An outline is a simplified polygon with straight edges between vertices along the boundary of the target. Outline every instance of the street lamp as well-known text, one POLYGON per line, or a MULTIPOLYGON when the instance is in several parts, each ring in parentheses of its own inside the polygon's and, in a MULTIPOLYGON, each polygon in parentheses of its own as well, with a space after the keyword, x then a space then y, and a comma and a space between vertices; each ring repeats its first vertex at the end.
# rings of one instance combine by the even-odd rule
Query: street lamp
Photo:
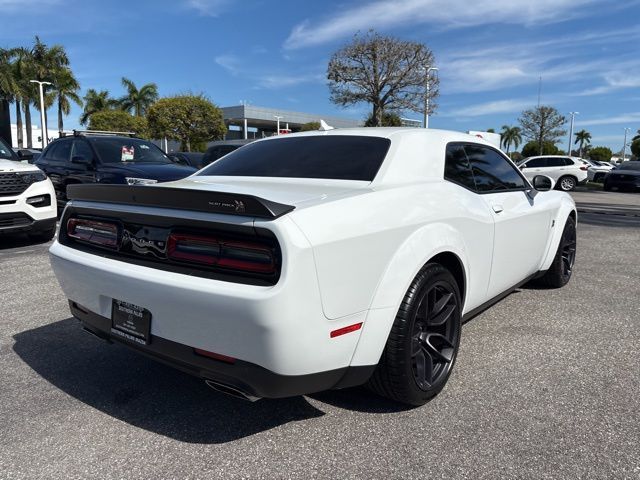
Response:
POLYGON ((424 128, 428 128, 429 114, 429 96, 430 90, 429 73, 432 71, 437 71, 440 69, 436 67, 430 67, 422 69, 426 71, 426 89, 425 104, 423 120, 423 124, 424 128))
POLYGON ((277 135, 280 135, 280 119, 283 118, 282 116, 274 115, 274 119, 275 117, 277 121, 277 135))
POLYGON ((579 112, 568 112, 571 116, 570 126, 569 137, 569 143, 567 153, 568 156, 571 156, 571 149, 573 133, 574 119, 575 115, 579 115, 579 112))
POLYGON ((45 119, 44 98, 43 89, 43 85, 52 85, 52 82, 34 80, 30 80, 30 83, 38 83, 39 85, 40 113, 41 112, 42 148, 46 147, 48 143, 48 132, 45 119))
POLYGON ((629 127, 625 127, 624 130, 624 139, 622 153, 622 160, 620 161, 624 162, 626 157, 626 153, 627 137, 627 133, 631 130, 629 127))

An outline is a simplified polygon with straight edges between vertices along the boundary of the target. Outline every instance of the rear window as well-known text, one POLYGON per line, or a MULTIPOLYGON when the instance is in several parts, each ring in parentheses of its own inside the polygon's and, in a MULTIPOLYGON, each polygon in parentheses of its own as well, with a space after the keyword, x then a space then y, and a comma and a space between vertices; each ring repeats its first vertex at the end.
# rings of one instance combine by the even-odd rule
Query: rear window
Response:
POLYGON ((389 139, 379 137, 344 135, 329 135, 288 138, 251 143, 230 153, 201 171, 199 175, 311 178, 327 179, 373 181, 386 155, 391 143, 389 139))

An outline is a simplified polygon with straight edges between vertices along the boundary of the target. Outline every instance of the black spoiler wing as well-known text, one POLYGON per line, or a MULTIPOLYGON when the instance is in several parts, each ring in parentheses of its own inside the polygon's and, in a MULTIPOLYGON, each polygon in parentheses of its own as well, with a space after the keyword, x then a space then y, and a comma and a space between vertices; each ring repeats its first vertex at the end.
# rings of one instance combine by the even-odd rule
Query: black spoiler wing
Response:
POLYGON ((271 219, 275 219, 294 210, 294 206, 279 203, 257 197, 251 195, 190 189, 156 186, 103 185, 95 184, 84 185, 80 184, 67 186, 67 198, 71 200, 137 205, 203 212, 250 216, 271 219))

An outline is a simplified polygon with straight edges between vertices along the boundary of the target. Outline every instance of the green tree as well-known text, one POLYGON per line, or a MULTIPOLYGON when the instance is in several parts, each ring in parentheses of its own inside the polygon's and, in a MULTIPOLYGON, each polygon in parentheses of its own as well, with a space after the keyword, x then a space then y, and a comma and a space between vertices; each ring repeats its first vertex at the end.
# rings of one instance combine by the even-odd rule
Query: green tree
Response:
POLYGON ((574 144, 579 144, 579 156, 582 157, 583 153, 584 146, 589 144, 592 137, 590 133, 583 129, 575 133, 575 139, 574 144))
MULTIPOLYGON (((7 112, 11 109, 9 103, 15 100, 16 83, 13 74, 13 67, 11 61, 13 55, 11 51, 0 48, 0 113, 7 112)), ((11 144, 11 138, 7 138, 7 142, 11 144)))
POLYGON ((507 125, 503 125, 501 133, 501 145, 506 149, 506 153, 509 154, 510 148, 512 145, 516 150, 522 142, 522 138, 521 131, 519 127, 511 127, 507 125))
POLYGON ((383 127, 399 127, 403 126, 401 118, 396 114, 392 112, 383 112, 381 119, 379 124, 378 121, 372 114, 365 120, 364 125, 366 127, 382 126, 383 127))
POLYGON ((314 121, 312 122, 308 122, 302 125, 300 131, 312 131, 319 130, 320 126, 320 122, 316 122, 314 121))
POLYGON ((496 133, 494 128, 490 128, 486 129, 486 132, 492 133, 496 133))
MULTIPOLYGON (((384 111, 399 111, 408 110, 416 112, 424 112, 426 103, 426 69, 435 65, 434 55, 424 44, 410 41, 403 41, 393 37, 380 35, 370 30, 366 35, 356 34, 351 42, 333 54, 328 65, 327 75, 331 102, 341 106, 346 106, 366 102, 372 106, 372 115, 376 126, 382 125, 384 111)), ((433 112, 436 106, 433 100, 438 96, 438 78, 429 78, 429 113, 433 112)))
POLYGON ((118 101, 110 97, 108 90, 102 90, 98 92, 94 89, 88 89, 84 97, 84 111, 80 118, 80 123, 86 125, 89 121, 91 116, 95 113, 116 108, 118 105, 118 101))
POLYGON ((156 83, 149 83, 144 85, 138 89, 132 80, 122 77, 122 84, 127 91, 126 95, 119 99, 119 103, 121 108, 126 111, 133 114, 138 117, 145 115, 149 107, 158 100, 159 97, 156 83))
POLYGON ((631 151, 631 152, 635 158, 636 159, 640 158, 640 137, 632 142, 630 147, 631 151))
POLYGON ((55 71, 54 76, 54 88, 53 93, 57 108, 58 130, 61 137, 64 127, 63 116, 69 115, 72 101, 79 106, 84 105, 78 94, 80 86, 74 75, 70 68, 66 67, 62 67, 55 71))
POLYGON ((610 161, 613 154, 610 148, 601 146, 592 148, 589 152, 589 159, 597 161, 610 161))
POLYGON ((537 141, 531 141, 523 146, 521 154, 525 159, 532 156, 543 155, 556 155, 560 153, 560 151, 556 145, 552 142, 548 141, 543 142, 542 152, 540 149, 540 147, 537 141))
POLYGON ((89 130, 120 132, 131 132, 142 138, 148 138, 148 127, 147 120, 143 117, 136 117, 124 111, 112 109, 96 112, 89 117, 89 130))
POLYGON ((162 98, 150 107, 147 116, 151 135, 156 138, 166 138, 181 142, 181 150, 191 151, 191 145, 200 142, 222 139, 227 130, 223 120, 222 111, 202 95, 195 96, 191 95, 181 95, 173 97, 162 98))
POLYGON ((566 119, 554 107, 548 106, 540 106, 523 111, 519 119, 522 135, 530 141, 535 141, 538 145, 538 154, 543 154, 544 146, 544 142, 550 142, 555 144, 566 132, 562 127, 566 123, 566 119))

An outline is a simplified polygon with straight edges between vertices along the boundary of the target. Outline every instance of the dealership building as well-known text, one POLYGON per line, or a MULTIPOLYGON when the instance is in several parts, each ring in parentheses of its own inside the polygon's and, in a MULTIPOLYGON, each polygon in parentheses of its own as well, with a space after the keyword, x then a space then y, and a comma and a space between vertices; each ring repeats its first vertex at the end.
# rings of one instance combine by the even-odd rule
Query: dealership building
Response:
POLYGON ((295 132, 300 130, 303 125, 310 122, 318 122, 322 119, 328 124, 336 128, 346 128, 362 126, 362 121, 331 116, 314 114, 248 105, 239 105, 221 108, 224 120, 229 130, 226 136, 226 140, 260 138, 276 134, 279 125, 281 133, 295 132))

